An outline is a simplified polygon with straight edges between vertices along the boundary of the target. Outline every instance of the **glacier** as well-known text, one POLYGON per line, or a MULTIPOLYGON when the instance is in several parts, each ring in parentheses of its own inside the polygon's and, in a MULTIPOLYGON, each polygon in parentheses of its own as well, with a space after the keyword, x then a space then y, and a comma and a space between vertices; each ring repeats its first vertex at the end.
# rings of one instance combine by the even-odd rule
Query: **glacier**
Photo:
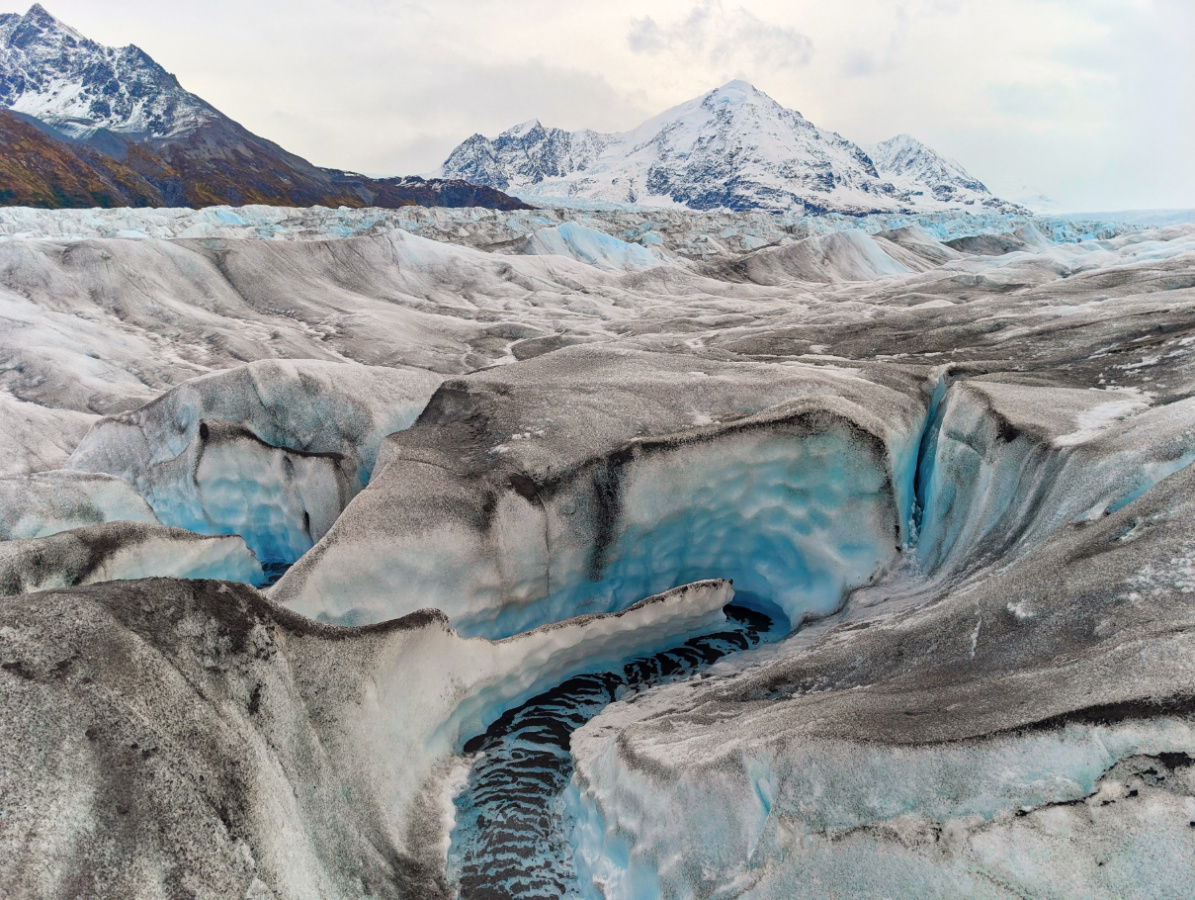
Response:
POLYGON ((610 205, 529 210, 0 210, 0 798, 0 892, 7 896, 389 897, 768 898, 779 896, 1175 897, 1191 894, 1195 828, 1192 505, 1195 501, 1195 222, 1181 214, 1074 217, 942 213, 817 217, 610 205))
POLYGON ((580 612, 608 612, 624 599, 723 572, 737 587, 781 607, 792 622, 833 611, 847 586, 858 586, 896 553, 911 492, 910 449, 902 438, 925 413, 920 405, 894 390, 824 370, 704 364, 697 372, 684 357, 570 347, 520 365, 491 368, 466 382, 447 381, 413 429, 391 436, 381 454, 382 473, 335 524, 328 540, 302 559, 276 586, 274 596, 313 617, 355 625, 384 620, 432 602, 467 632, 497 637, 580 612), (580 395, 561 409, 557 391, 580 395), (628 404, 639 407, 631 423, 622 418, 628 404), (401 523, 398 535, 378 521, 401 523))
POLYGON ((205 537, 188 530, 124 520, 66 530, 37 538, 8 540, 0 543, 0 595, 16 595, 117 580, 134 580, 156 577, 227 580, 259 585, 266 579, 260 562, 241 536, 205 537))
POLYGON ((261 360, 236 368, 189 379, 142 408, 96 421, 67 461, 66 469, 115 475, 132 484, 153 508, 160 522, 205 534, 242 535, 261 562, 292 563, 326 533, 349 501, 369 481, 383 436, 409 427, 441 381, 425 370, 360 366, 312 360, 261 360))

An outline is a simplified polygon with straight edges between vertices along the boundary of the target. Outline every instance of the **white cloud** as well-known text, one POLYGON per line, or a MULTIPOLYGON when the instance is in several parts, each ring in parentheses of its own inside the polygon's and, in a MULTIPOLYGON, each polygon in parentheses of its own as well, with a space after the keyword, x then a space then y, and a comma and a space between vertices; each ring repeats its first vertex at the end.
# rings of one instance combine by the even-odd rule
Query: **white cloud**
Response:
POLYGON ((628 45, 633 53, 659 54, 664 52, 704 60, 714 66, 734 65, 736 61, 748 61, 762 67, 779 69, 798 68, 809 62, 813 52, 813 41, 793 27, 766 21, 742 6, 727 11, 719 0, 705 0, 696 4, 681 18, 663 27, 651 16, 633 19, 628 34, 628 45))

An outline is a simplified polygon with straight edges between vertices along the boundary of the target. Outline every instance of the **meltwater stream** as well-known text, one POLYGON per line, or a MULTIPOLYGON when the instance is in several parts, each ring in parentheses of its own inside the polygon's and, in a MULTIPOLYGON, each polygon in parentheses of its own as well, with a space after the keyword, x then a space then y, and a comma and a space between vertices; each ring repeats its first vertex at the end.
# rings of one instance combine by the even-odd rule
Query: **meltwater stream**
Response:
POLYGON ((555 900, 580 894, 569 839, 570 821, 564 807, 563 793, 573 773, 570 736, 611 702, 621 690, 641 688, 688 676, 728 655, 751 648, 768 638, 774 622, 765 614, 734 604, 723 608, 728 620, 724 630, 691 639, 679 647, 628 662, 621 670, 575 676, 502 715, 484 733, 465 743, 465 753, 484 753, 471 769, 465 789, 456 797, 456 821, 449 852, 449 875, 459 886, 461 900, 555 900))

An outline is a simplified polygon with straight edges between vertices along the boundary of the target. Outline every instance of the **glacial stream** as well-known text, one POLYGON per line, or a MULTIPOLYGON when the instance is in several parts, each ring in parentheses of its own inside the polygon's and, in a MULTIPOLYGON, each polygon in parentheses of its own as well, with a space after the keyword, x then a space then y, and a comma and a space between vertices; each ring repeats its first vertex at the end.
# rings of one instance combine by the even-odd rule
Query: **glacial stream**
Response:
POLYGON ((580 894, 569 838, 571 823, 562 796, 574 770, 569 745, 572 733, 625 693, 687 677, 725 657, 780 636, 768 615, 733 603, 723 609, 728 620, 722 631, 697 637, 653 656, 633 659, 618 670, 576 676, 510 710, 465 744, 465 754, 482 753, 473 765, 464 788, 456 798, 456 821, 449 852, 449 876, 459 887, 461 900, 558 900, 580 894))

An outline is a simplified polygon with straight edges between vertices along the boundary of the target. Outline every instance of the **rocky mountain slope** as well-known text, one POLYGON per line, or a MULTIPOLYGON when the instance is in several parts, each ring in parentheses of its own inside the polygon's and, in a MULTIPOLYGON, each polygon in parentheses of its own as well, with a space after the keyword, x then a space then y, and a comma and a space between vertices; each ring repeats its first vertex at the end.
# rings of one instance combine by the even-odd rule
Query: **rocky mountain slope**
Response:
POLYGON ((667 111, 626 133, 603 134, 587 130, 569 132, 533 121, 515 127, 492 139, 476 134, 457 147, 436 174, 444 177, 462 178, 528 198, 571 199, 643 206, 820 213, 926 212, 954 209, 1024 213, 1023 209, 993 196, 981 182, 905 135, 882 144, 873 158, 860 146, 835 133, 818 128, 796 111, 786 109, 747 82, 735 81, 667 111))
POLYGON ((92 148, 57 140, 35 125, 35 120, 0 110, 0 204, 54 208, 149 206, 162 205, 162 192, 138 173, 121 162, 105 156, 92 148))
MULTIPOLYGON (((143 51, 132 45, 120 49, 101 46, 58 20, 38 4, 24 15, 0 14, 0 105, 41 124, 45 136, 38 142, 24 131, 0 174, 0 196, 13 198, 5 202, 45 206, 190 206, 262 204, 293 206, 398 207, 408 205, 483 206, 504 209, 524 208, 523 204, 493 189, 457 181, 429 182, 419 179, 374 179, 338 170, 321 168, 254 134, 191 93, 143 51), (75 182, 88 169, 86 180, 105 187, 81 191, 75 182), (127 189, 105 184, 105 179, 135 185, 127 189)), ((7 132, 17 128, 7 119, 1 127, 7 132)))

